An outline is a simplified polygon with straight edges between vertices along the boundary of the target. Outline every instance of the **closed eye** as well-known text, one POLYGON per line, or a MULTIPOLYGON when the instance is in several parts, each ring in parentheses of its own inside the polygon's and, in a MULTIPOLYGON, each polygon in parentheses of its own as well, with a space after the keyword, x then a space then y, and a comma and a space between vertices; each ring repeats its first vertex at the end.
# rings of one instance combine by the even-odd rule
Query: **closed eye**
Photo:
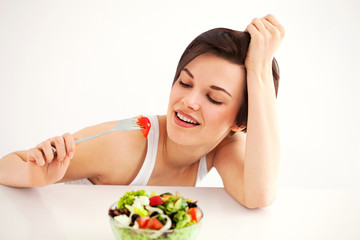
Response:
POLYGON ((190 88, 191 86, 192 85, 186 84, 182 81, 180 79, 179 84, 185 88, 190 88))
POLYGON ((218 101, 217 101, 213 99, 208 95, 207 96, 207 97, 211 103, 213 103, 217 105, 221 105, 223 103, 218 101))

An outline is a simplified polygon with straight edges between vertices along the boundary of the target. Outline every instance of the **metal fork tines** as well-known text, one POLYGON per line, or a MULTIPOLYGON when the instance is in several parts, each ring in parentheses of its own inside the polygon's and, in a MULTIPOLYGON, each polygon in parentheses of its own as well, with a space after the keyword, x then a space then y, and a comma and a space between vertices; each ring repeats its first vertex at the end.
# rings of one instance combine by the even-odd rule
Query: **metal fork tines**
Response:
POLYGON ((140 130, 141 128, 139 124, 137 119, 129 118, 131 119, 125 119, 121 120, 111 129, 102 133, 91 136, 78 139, 74 142, 78 143, 82 142, 98 137, 102 136, 115 131, 123 131, 140 130))

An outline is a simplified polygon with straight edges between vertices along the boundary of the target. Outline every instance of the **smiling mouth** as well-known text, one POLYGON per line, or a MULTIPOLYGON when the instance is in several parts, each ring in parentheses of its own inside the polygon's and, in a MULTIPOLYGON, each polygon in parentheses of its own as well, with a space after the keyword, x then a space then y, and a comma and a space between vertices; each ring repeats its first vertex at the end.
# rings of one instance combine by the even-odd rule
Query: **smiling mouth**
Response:
POLYGON ((189 123, 195 125, 200 125, 199 123, 184 116, 177 112, 175 112, 176 115, 178 119, 186 123, 189 123))

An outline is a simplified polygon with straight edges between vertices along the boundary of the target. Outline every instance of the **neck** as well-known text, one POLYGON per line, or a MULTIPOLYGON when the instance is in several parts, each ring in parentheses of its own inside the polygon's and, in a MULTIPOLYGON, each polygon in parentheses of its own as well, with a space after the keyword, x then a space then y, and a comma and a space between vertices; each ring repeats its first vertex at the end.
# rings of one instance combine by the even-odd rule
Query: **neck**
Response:
POLYGON ((190 146, 186 146, 180 145, 174 142, 169 138, 166 135, 163 147, 163 152, 164 160, 167 164, 176 168, 185 168, 195 163, 202 157, 206 155, 206 151, 199 149, 199 147, 190 146))
POLYGON ((203 147, 199 146, 187 146, 181 145, 175 142, 169 138, 166 129, 166 115, 159 122, 162 130, 160 136, 161 136, 161 140, 162 148, 161 146, 162 151, 160 153, 162 157, 164 164, 171 168, 180 170, 181 169, 185 169, 191 166, 196 163, 202 157, 209 152, 203 147))

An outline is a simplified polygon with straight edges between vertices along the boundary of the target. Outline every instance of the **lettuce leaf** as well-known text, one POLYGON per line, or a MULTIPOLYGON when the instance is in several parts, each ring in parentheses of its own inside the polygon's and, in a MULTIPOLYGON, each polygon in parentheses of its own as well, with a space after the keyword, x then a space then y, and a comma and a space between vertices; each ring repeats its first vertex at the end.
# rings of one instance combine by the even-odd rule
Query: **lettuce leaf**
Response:
POLYGON ((132 205, 135 199, 135 196, 148 196, 145 191, 146 190, 138 190, 140 191, 135 191, 127 192, 123 197, 122 196, 118 202, 117 208, 120 209, 124 209, 125 207, 125 205, 132 205))

